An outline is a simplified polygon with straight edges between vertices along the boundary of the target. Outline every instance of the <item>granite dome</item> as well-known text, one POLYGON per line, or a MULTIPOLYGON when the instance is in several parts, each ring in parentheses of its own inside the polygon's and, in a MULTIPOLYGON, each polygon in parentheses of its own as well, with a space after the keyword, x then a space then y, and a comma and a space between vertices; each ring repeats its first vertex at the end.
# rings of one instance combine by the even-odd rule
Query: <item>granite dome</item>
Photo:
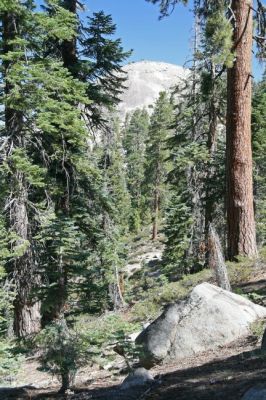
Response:
POLYGON ((124 92, 121 96, 121 102, 118 107, 120 113, 122 117, 128 112, 130 112, 136 109, 145 107, 149 110, 149 106, 153 105, 161 91, 168 91, 177 84, 186 81, 190 73, 190 70, 177 65, 162 62, 152 61, 141 61, 128 64, 122 69, 129 75, 125 84, 126 88, 124 92))

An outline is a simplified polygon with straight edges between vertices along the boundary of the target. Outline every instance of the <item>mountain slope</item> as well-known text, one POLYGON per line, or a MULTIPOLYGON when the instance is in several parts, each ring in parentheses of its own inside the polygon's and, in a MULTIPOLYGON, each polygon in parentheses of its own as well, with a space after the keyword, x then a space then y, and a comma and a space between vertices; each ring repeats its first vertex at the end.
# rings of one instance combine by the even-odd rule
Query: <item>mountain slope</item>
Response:
POLYGON ((151 105, 153 105, 158 96, 161 91, 168 91, 176 85, 186 81, 190 75, 190 70, 177 65, 162 62, 152 61, 141 61, 128 64, 123 69, 128 74, 128 78, 125 84, 126 89, 121 96, 121 102, 118 107, 119 113, 123 118, 127 112, 131 112, 137 108, 141 108, 145 107, 149 110, 151 105))

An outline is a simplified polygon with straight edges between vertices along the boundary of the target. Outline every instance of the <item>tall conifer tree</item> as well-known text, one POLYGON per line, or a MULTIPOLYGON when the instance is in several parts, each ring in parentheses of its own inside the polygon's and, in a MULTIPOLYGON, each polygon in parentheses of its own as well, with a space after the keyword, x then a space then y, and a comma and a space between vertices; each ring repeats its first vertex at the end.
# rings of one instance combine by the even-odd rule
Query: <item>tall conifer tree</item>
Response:
POLYGON ((168 152, 166 148, 166 141, 170 134, 170 130, 173 122, 173 106, 166 92, 161 92, 158 99, 155 104, 154 111, 151 118, 148 134, 147 143, 146 160, 145 183, 147 187, 148 196, 151 203, 152 227, 152 238, 153 240, 157 239, 159 226, 160 212, 163 206, 166 195, 166 178, 169 167, 167 164, 167 158, 168 152))
POLYGON ((228 255, 231 260, 239 254, 253 257, 257 255, 255 222, 253 201, 252 157, 251 138, 251 110, 252 68, 251 64, 252 52, 253 30, 253 0, 243 1, 232 0, 233 50, 235 54, 235 59, 232 68, 228 68, 227 87, 227 120, 226 124, 227 136, 226 152, 227 156, 226 160, 227 178, 227 199, 228 255))
MULTIPOLYGON (((39 243, 41 242, 40 234, 45 214, 53 209, 59 198, 68 200, 69 192, 67 167, 71 164, 71 174, 82 160, 81 154, 87 146, 86 130, 81 118, 79 108, 73 106, 73 102, 86 103, 84 85, 74 80, 58 61, 44 56, 47 40, 63 40, 71 38, 74 33, 72 16, 54 2, 50 3, 54 12, 48 15, 36 13, 30 2, 22 5, 14 1, 3 12, 3 27, 6 26, 6 11, 11 13, 9 30, 15 25, 15 36, 12 41, 6 40, 8 46, 4 46, 2 54, 4 68, 3 79, 6 87, 4 99, 5 115, 5 128, 2 132, 4 166, 1 170, 5 184, 5 192, 1 193, 6 204, 6 217, 8 229, 16 236, 10 242, 10 246, 15 250, 17 255, 9 264, 10 275, 15 281, 17 292, 15 303, 15 334, 21 337, 34 333, 40 328, 40 304, 35 294, 41 281, 40 277, 41 271, 39 267, 43 265, 39 243), (60 180, 60 176, 67 176, 65 181, 60 180), (67 142, 71 143, 71 149, 66 147, 67 142)), ((3 32, 4 43, 8 32, 6 27, 3 32)))
MULTIPOLYGON (((225 60, 224 65, 228 69, 227 84, 228 99, 227 104, 227 143, 226 147, 227 191, 227 229, 228 255, 231 259, 240 254, 253 257, 257 255, 253 199, 251 135, 251 80, 252 76, 251 69, 251 63, 253 31, 252 17, 253 13, 253 1, 241 2, 236 0, 229 4, 225 1, 205 1, 196 1, 205 19, 206 28, 211 21, 214 29, 210 42, 213 53, 222 49, 225 60), (217 19, 215 23, 213 13, 217 19), (219 11, 223 9, 223 14, 219 11)), ((258 22, 257 26, 258 34, 255 38, 259 48, 259 57, 265 53, 265 8, 260 1, 257 1, 256 15, 258 22)), ((155 4, 159 3, 162 16, 168 15, 172 9, 180 0, 146 0, 155 4)), ((182 2, 186 4, 187 0, 182 2)))
POLYGON ((145 196, 143 187, 145 171, 146 153, 146 145, 149 123, 149 116, 146 110, 137 109, 132 114, 126 117, 125 126, 123 133, 123 146, 125 150, 126 156, 127 184, 130 195, 131 201, 130 229, 133 231, 138 232, 143 223, 146 209, 145 204, 145 196))

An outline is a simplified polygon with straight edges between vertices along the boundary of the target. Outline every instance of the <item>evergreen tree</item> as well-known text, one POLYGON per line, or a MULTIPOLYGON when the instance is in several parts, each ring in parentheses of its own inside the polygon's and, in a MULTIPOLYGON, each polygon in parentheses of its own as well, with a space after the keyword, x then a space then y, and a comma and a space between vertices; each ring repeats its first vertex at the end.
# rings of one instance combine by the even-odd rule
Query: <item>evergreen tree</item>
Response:
MULTIPOLYGON (((205 36, 210 46, 210 50, 216 58, 217 54, 219 62, 224 61, 224 68, 228 68, 227 83, 227 144, 226 149, 227 159, 227 225, 228 255, 231 259, 240 254, 254 257, 257 253, 256 246, 255 228, 253 204, 251 134, 251 58, 253 31, 252 17, 253 1, 246 2, 232 1, 229 6, 226 1, 200 1, 196 0, 195 5, 200 8, 204 18, 205 36)), ((258 34, 255 38, 259 49, 259 56, 262 57, 265 52, 265 8, 258 0, 256 14, 258 34)), ((175 6, 179 0, 146 0, 160 4, 162 16, 168 15, 170 8, 175 6)))
POLYGON ((102 192, 105 202, 99 212, 99 227, 93 268, 88 273, 88 279, 93 283, 95 291, 90 289, 90 283, 85 291, 87 307, 93 309, 96 302, 95 299, 99 296, 96 310, 107 309, 118 309, 124 306, 123 291, 123 269, 126 259, 125 245, 128 232, 128 224, 130 213, 130 199, 126 183, 124 151, 123 153, 121 133, 118 121, 115 116, 109 116, 109 130, 102 135, 101 142, 94 151, 97 155, 99 171, 102 178, 102 192))
POLYGON ((254 167, 255 189, 255 205, 257 229, 258 244, 265 245, 266 235, 266 229, 265 231, 266 223, 265 205, 266 197, 266 184, 265 180, 266 172, 266 99, 266 76, 264 75, 263 79, 255 87, 253 99, 252 120, 252 137, 254 157, 255 166, 254 167))
POLYGON ((90 83, 88 86, 87 95, 93 102, 86 106, 90 124, 103 127, 105 119, 103 109, 109 109, 119 102, 119 97, 123 90, 126 76, 122 69, 122 64, 130 55, 132 51, 126 52, 124 51, 121 43, 121 39, 112 39, 116 31, 116 26, 113 22, 111 15, 106 15, 102 10, 87 18, 87 24, 82 23, 79 39, 80 46, 79 63, 79 77, 83 80, 90 83))
MULTIPOLYGON (((167 240, 164 256, 164 270, 169 275, 179 277, 184 273, 196 271, 209 263, 208 250, 210 224, 215 224, 220 234, 224 234, 224 166, 225 159, 224 130, 222 126, 225 117, 224 80, 215 78, 223 73, 224 56, 223 43, 217 48, 215 53, 210 51, 210 44, 203 33, 206 15, 202 15, 202 11, 196 1, 195 3, 194 13, 195 26, 193 64, 189 83, 179 85, 176 90, 179 95, 179 103, 176 108, 175 133, 168 143, 170 155, 173 163, 173 167, 168 176, 171 190, 171 199, 168 206, 165 231, 167 240)), ((208 28, 211 39, 211 24, 208 28)))
POLYGON ((174 124, 175 130, 172 136, 168 139, 167 144, 170 159, 172 165, 167 177, 170 191, 170 198, 167 205, 166 212, 165 232, 166 236, 166 245, 163 257, 163 268, 166 275, 177 278, 186 273, 197 271, 204 264, 205 250, 203 245, 205 240, 204 233, 205 206, 204 201, 205 193, 206 165, 208 158, 207 142, 206 137, 208 119, 204 111, 201 93, 199 89, 195 91, 192 83, 189 87, 183 88, 183 92, 179 91, 181 101, 176 110, 176 115, 174 124))
POLYGON ((133 232, 138 232, 145 219, 145 197, 143 187, 145 171, 146 149, 146 145, 149 123, 149 116, 146 110, 136 109, 131 116, 128 115, 126 119, 123 137, 123 146, 125 150, 126 156, 127 182, 128 190, 130 194, 131 206, 130 227, 133 232))
MULTIPOLYGON (((77 0, 66 0, 61 5, 72 14, 75 19, 75 35, 70 39, 64 40, 62 44, 55 42, 53 51, 59 48, 59 53, 64 61, 64 65, 69 71, 73 77, 86 84, 86 96, 91 100, 79 102, 74 98, 73 106, 81 106, 83 116, 88 128, 102 128, 97 134, 108 137, 109 132, 107 112, 118 100, 118 96, 121 92, 124 79, 121 68, 121 62, 130 54, 123 51, 120 39, 114 40, 110 37, 115 33, 116 28, 110 15, 106 15, 102 12, 94 14, 92 18, 88 18, 88 24, 82 24, 77 13, 77 0)), ((97 290, 101 293, 102 301, 98 302, 98 306, 105 304, 104 300, 108 294, 108 282, 106 278, 109 265, 105 257, 110 252, 110 240, 111 234, 106 227, 110 225, 114 227, 116 223, 112 214, 112 200, 108 198, 106 190, 106 175, 104 171, 110 166, 103 166, 102 172, 94 155, 90 154, 91 170, 95 169, 94 180, 97 175, 95 184, 90 181, 88 191, 82 204, 90 205, 91 211, 84 216, 81 231, 85 228, 87 248, 96 253, 91 255, 87 261, 88 272, 85 277, 89 288, 91 288, 91 280, 97 285, 101 282, 97 290), (95 268, 90 268, 90 262, 94 263, 100 253, 100 263, 96 262, 95 268), (96 279, 100 272, 101 279, 96 279), (98 272, 96 265, 100 268, 98 272)), ((75 190, 70 188, 76 186, 77 178, 73 173, 73 168, 70 164, 66 170, 65 182, 64 186, 69 187, 75 196, 66 203, 64 194, 59 201, 56 213, 60 210, 63 219, 72 219, 71 212, 71 201, 75 209, 74 201, 76 201, 75 190)), ((58 286, 62 295, 62 310, 67 297, 68 268, 58 273, 58 286)), ((50 314, 49 318, 53 320, 58 313, 54 311, 54 316, 50 314)), ((66 143, 66 148, 72 149, 71 143, 66 143)), ((103 145, 104 151, 111 152, 103 145)), ((79 206, 79 214, 82 208, 80 201, 79 206)), ((82 196, 85 194, 82 188, 82 196)), ((79 187, 79 196, 81 191, 79 187)))
POLYGON ((34 332, 39 329, 39 308, 38 301, 30 298, 31 289, 37 284, 38 280, 35 270, 36 265, 33 252, 30 244, 32 240, 32 233, 29 220, 29 185, 34 184, 31 180, 31 172, 39 174, 38 168, 32 165, 26 154, 26 145, 22 105, 18 102, 21 98, 17 81, 24 60, 22 44, 25 39, 25 25, 28 9, 15 0, 7 4, 1 4, 2 44, 2 80, 4 87, 2 94, 2 100, 4 104, 4 125, 1 133, 3 138, 2 157, 5 161, 5 189, 10 191, 5 193, 5 207, 8 211, 9 229, 14 232, 15 238, 9 245, 16 249, 21 248, 20 254, 12 261, 12 270, 15 280, 17 295, 15 302, 15 330, 18 335, 34 332))
POLYGON ((155 104, 154 111, 151 117, 147 141, 145 180, 145 184, 147 188, 147 193, 151 207, 152 222, 153 226, 152 231, 152 239, 155 240, 158 234, 158 227, 160 216, 160 211, 163 209, 166 196, 166 178, 169 167, 166 161, 168 154, 165 143, 170 134, 170 129, 173 122, 173 106, 166 92, 161 92, 158 99, 155 104))
POLYGON ((251 107, 252 85, 251 73, 253 30, 253 24, 252 11, 253 1, 241 2, 233 0, 231 9, 234 17, 232 22, 233 34, 233 49, 236 55, 232 68, 228 68, 227 83, 227 120, 226 124, 227 130, 227 156, 226 160, 227 182, 227 202, 228 256, 231 259, 240 254, 253 257, 257 255, 255 221, 254 217, 253 196, 253 170, 251 140, 251 107))
POLYGON ((70 196, 74 196, 74 186, 70 186, 77 175, 84 176, 84 169, 88 162, 87 153, 87 133, 81 118, 80 110, 72 104, 76 102, 86 104, 85 85, 74 80, 57 60, 43 57, 47 38, 62 40, 73 37, 73 20, 67 17, 66 12, 55 2, 51 2, 55 12, 49 15, 36 13, 31 5, 9 4, 16 9, 2 9, 3 27, 3 79, 5 86, 4 101, 5 111, 4 120, 5 124, 2 131, 4 165, 2 171, 5 190, 2 194, 8 223, 8 229, 15 233, 15 240, 10 241, 10 246, 19 255, 10 262, 9 270, 15 281, 17 292, 15 303, 15 331, 18 336, 25 336, 40 329, 40 305, 35 291, 41 279, 37 266, 42 264, 37 238, 41 229, 42 217, 50 209, 55 210, 61 208, 59 200, 64 202, 64 206, 68 207, 70 196), (58 19, 69 25, 67 29, 57 30, 58 19), (48 25, 50 29, 47 34, 48 25))

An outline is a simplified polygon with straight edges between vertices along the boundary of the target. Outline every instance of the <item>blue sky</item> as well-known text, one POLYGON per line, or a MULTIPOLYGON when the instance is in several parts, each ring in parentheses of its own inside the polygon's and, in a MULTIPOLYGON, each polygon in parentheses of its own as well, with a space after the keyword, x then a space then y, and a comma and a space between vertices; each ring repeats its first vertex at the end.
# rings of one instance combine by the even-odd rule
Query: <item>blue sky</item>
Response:
MULTIPOLYGON (((177 6, 172 15, 162 20, 158 21, 158 6, 148 3, 144 0, 84 0, 88 14, 101 10, 112 15, 114 21, 117 25, 117 36, 121 38, 125 49, 134 49, 133 53, 129 61, 149 60, 162 61, 180 65, 184 65, 191 57, 192 35, 193 20, 191 11, 191 7, 185 7, 181 4, 177 6)), ((253 71, 256 81, 261 77, 264 67, 254 60, 253 71)))
POLYGON ((187 7, 179 5, 171 16, 160 21, 158 19, 158 7, 143 0, 86 0, 85 3, 89 14, 101 9, 113 16, 113 20, 117 25, 117 34, 122 39, 125 49, 133 49, 134 51, 131 57, 130 61, 137 61, 142 59, 163 61, 176 64, 183 65, 188 57, 190 52, 192 32, 192 16, 187 7))
MULTIPOLYGON (((82 0, 87 10, 81 14, 82 18, 95 12, 102 10, 112 15, 113 19, 117 26, 117 37, 121 38, 125 50, 133 49, 133 53, 128 61, 150 60, 167 62, 184 66, 191 59, 191 55, 193 28, 193 21, 191 9, 192 0, 189 0, 190 6, 186 7, 181 4, 177 5, 173 13, 168 17, 158 21, 159 11, 158 7, 143 0, 82 0)), ((265 65, 260 65, 254 58, 253 67, 253 74, 256 80, 261 78, 265 65)), ((42 0, 36 0, 37 4, 42 3, 42 0)))

